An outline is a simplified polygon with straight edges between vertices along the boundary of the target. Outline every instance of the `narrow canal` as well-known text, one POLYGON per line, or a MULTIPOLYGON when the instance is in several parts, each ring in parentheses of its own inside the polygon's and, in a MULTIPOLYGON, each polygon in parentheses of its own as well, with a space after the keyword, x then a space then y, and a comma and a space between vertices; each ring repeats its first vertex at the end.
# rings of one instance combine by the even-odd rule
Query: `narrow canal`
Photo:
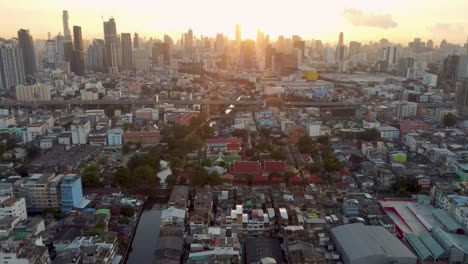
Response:
POLYGON ((138 224, 136 232, 132 245, 131 251, 128 257, 127 264, 150 264, 155 263, 154 260, 155 252, 159 236, 161 216, 162 211, 159 204, 154 204, 152 207, 144 209, 141 215, 140 220, 138 224))

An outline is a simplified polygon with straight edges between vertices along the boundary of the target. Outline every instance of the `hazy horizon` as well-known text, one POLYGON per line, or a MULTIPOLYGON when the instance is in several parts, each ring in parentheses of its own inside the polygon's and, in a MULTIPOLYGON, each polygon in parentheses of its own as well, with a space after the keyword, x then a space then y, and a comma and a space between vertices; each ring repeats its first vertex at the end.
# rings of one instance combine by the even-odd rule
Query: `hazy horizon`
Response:
POLYGON ((365 42, 386 38, 393 42, 405 44, 417 37, 425 41, 432 39, 437 46, 443 38, 452 43, 461 44, 466 43, 468 31, 468 19, 464 13, 468 8, 468 0, 452 0, 448 3, 442 3, 438 0, 420 1, 381 1, 359 0, 355 1, 339 0, 329 0, 325 2, 297 0, 289 1, 287 5, 265 1, 254 1, 241 0, 231 4, 210 0, 193 1, 187 2, 181 0, 160 2, 146 0, 124 1, 99 1, 83 0, 79 2, 52 0, 41 2, 30 0, 24 0, 19 2, 3 1, 2 8, 3 19, 0 28, 0 37, 7 38, 16 37, 17 30, 21 28, 29 29, 34 39, 47 39, 48 32, 55 36, 62 31, 62 11, 68 9, 70 29, 75 25, 81 25, 84 39, 103 38, 102 22, 111 17, 115 17, 118 33, 131 33, 138 32, 140 36, 161 38, 165 33, 177 39, 191 27, 196 36, 214 36, 218 33, 225 33, 230 39, 234 38, 235 24, 242 24, 242 38, 255 38, 258 27, 273 39, 279 35, 290 36, 296 34, 307 40, 320 39, 325 42, 336 42, 340 31, 344 32, 346 44, 353 40, 365 42))

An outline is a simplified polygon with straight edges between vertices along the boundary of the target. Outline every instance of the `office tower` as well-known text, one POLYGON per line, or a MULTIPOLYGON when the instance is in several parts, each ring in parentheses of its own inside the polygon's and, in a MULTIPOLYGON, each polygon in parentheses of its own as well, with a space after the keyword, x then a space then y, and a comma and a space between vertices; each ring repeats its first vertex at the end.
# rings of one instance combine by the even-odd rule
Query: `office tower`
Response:
POLYGON ((297 53, 291 53, 277 52, 274 57, 274 70, 275 74, 280 75, 289 75, 296 71, 298 66, 298 58, 297 53))
POLYGON ((218 33, 216 37, 215 44, 215 51, 218 53, 224 53, 224 37, 222 33, 218 33))
POLYGON ((105 68, 104 69, 105 44, 104 40, 100 39, 95 39, 97 40, 93 40, 92 44, 88 47, 87 54, 87 68, 88 68, 96 72, 104 72, 105 68))
POLYGON ((265 48, 265 38, 264 34, 260 29, 259 27, 257 30, 257 34, 256 43, 257 49, 262 50, 265 48))
POLYGON ((121 44, 122 50, 122 64, 125 69, 130 69, 133 67, 132 62, 132 43, 131 34, 129 33, 121 33, 121 37, 122 45, 121 44))
POLYGON ((325 47, 324 50, 324 61, 328 63, 336 61, 335 60, 334 54, 333 52, 333 48, 329 47, 325 47))
POLYGON ((338 45, 344 45, 344 36, 343 32, 340 32, 339 35, 339 40, 338 45))
POLYGON ((56 55, 57 51, 56 52, 57 47, 56 42, 55 40, 50 39, 45 42, 46 58, 46 63, 50 64, 48 65, 53 65, 55 66, 56 55))
POLYGON ((22 54, 23 60, 23 65, 26 78, 26 80, 28 80, 28 76, 33 76, 36 72, 37 71, 36 64, 36 58, 33 39, 31 35, 29 34, 29 30, 21 29, 18 32, 18 42, 20 50, 22 54))
POLYGON ((268 44, 265 49, 265 69, 269 69, 271 70, 275 68, 274 65, 274 60, 276 52, 276 49, 271 46, 273 45, 269 44, 268 44))
POLYGON ((422 42, 420 38, 415 38, 413 42, 409 42, 408 46, 410 50, 416 53, 420 53, 424 51, 425 51, 425 42, 422 42))
POLYGON ((168 35, 164 35, 164 43, 168 44, 168 45, 170 49, 173 45, 173 41, 172 38, 168 35))
POLYGON ((236 24, 236 47, 240 47, 242 39, 241 41, 241 28, 240 24, 236 24))
POLYGON ((349 45, 349 50, 348 57, 350 58, 360 53, 361 46, 361 42, 351 41, 349 45))
POLYGON ((444 92, 448 93, 452 93, 456 91, 456 86, 460 57, 456 55, 449 55, 443 60, 441 71, 438 77, 438 86, 439 88, 444 90, 444 92))
POLYGON ((337 45, 335 53, 336 53, 335 56, 336 61, 341 62, 342 62, 345 60, 346 54, 346 47, 344 44, 344 36, 343 32, 340 32, 339 37, 338 45, 337 45))
POLYGON ((83 45, 81 27, 77 26, 74 26, 73 29, 74 40, 73 57, 71 64, 71 69, 75 74, 76 75, 80 76, 84 76, 85 71, 84 60, 84 56, 83 45))
POLYGON ((68 11, 67 10, 63 10, 62 18, 63 26, 63 33, 65 37, 71 38, 71 34, 68 21, 69 19, 68 11))
POLYGON ((323 58, 324 54, 324 46, 321 40, 315 40, 313 43, 313 50, 316 55, 320 58, 323 58))
POLYGON ((104 38, 106 46, 105 66, 106 66, 108 72, 113 73, 118 72, 118 56, 119 58, 118 51, 118 41, 116 27, 115 19, 110 17, 109 21, 104 21, 104 38))
POLYGON ((383 49, 383 61, 385 61, 387 66, 390 66, 395 65, 398 60, 398 48, 395 46, 388 46, 383 49))
POLYGON ((133 64, 135 67, 137 71, 147 71, 150 67, 150 62, 147 50, 142 48, 138 48, 140 49, 134 49, 132 54, 133 64))
POLYGON ((133 43, 133 47, 134 49, 138 49, 140 45, 139 44, 139 37, 138 33, 134 33, 133 43))
POLYGON ((432 50, 434 48, 434 44, 432 40, 428 40, 426 44, 426 50, 432 50))
POLYGON ((464 118, 468 118, 468 78, 466 77, 462 77, 457 79, 456 85, 455 106, 456 112, 457 110, 457 115, 464 118))
POLYGON ((186 52, 190 54, 191 54, 193 47, 193 32, 190 28, 189 31, 185 34, 184 41, 184 47, 186 52))
POLYGON ((37 84, 28 86, 22 85, 17 85, 15 89, 16 93, 16 99, 19 101, 23 101, 44 100, 51 100, 51 88, 49 85, 45 84, 37 84))
POLYGON ((408 69, 413 68, 414 64, 414 58, 402 58, 400 59, 399 60, 398 75, 402 77, 408 77, 408 69))
POLYGON ((241 69, 251 69, 255 68, 256 64, 256 60, 255 55, 256 55, 255 48, 255 42, 252 40, 246 40, 241 42, 239 64, 241 69))
POLYGON ((443 39, 440 44, 439 47, 440 50, 445 50, 447 48, 448 44, 446 40, 444 39, 443 39))
POLYGON ((293 47, 294 49, 298 49, 300 52, 300 57, 304 57, 305 49, 305 41, 301 40, 300 41, 300 37, 298 41, 297 38, 295 41, 293 38, 293 47))
POLYGON ((21 52, 16 44, 12 42, 2 41, 0 40, 0 90, 6 90, 10 89, 19 84, 24 84, 25 81, 25 77, 23 65, 23 60, 21 52))
POLYGON ((159 42, 153 44, 152 53, 152 63, 155 65, 159 65, 170 64, 170 60, 169 45, 165 43, 159 42))

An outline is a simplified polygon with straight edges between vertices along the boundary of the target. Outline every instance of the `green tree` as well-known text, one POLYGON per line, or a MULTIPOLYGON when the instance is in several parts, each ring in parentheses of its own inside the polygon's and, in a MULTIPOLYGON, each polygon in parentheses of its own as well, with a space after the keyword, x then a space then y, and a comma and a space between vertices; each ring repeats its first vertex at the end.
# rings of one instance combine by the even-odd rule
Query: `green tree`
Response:
POLYGON ((456 121, 456 116, 452 113, 447 113, 443 118, 442 122, 445 127, 452 127, 456 125, 457 119, 456 121))
POLYGON ((128 217, 133 217, 135 213, 135 208, 129 205, 123 205, 121 208, 121 215, 128 217))
POLYGON ((340 164, 339 160, 333 157, 331 158, 327 158, 323 160, 324 169, 329 172, 334 171, 336 171, 340 169, 340 164))
POLYGON ((0 144, 0 156, 4 154, 7 150, 8 149, 6 144, 0 144))
POLYGON ((139 165, 135 170, 135 175, 138 183, 139 182, 141 184, 146 184, 155 183, 156 181, 157 176, 156 175, 156 171, 149 165, 139 165))
POLYGON ((380 133, 378 129, 376 128, 369 128, 371 129, 367 129, 362 133, 360 134, 359 138, 360 140, 371 141, 375 141, 379 139, 380 139, 380 133))
POLYGON ((309 154, 315 149, 313 140, 308 136, 304 136, 302 137, 301 137, 296 145, 301 153, 305 154, 309 154))
POLYGON ((81 172, 82 176, 82 182, 84 187, 89 187, 94 188, 103 186, 103 183, 101 182, 100 173, 100 169, 98 165, 92 164, 94 165, 90 165, 87 167, 81 172))
POLYGON ((270 158, 274 160, 286 160, 287 156, 286 152, 283 150, 279 148, 273 150, 270 155, 270 158))
POLYGON ((126 143, 125 143, 122 148, 123 155, 124 154, 128 154, 130 152, 131 148, 130 144, 126 143))
POLYGON ((98 163, 102 166, 104 166, 108 164, 109 160, 107 156, 101 156, 99 159, 98 163))
POLYGON ((130 181, 129 177, 130 175, 130 171, 126 168, 122 167, 118 167, 113 176, 113 180, 114 184, 116 184, 120 186, 128 186, 128 185, 130 181))
POLYGON ((316 141, 321 144, 324 145, 329 145, 329 136, 325 135, 317 137, 316 141))

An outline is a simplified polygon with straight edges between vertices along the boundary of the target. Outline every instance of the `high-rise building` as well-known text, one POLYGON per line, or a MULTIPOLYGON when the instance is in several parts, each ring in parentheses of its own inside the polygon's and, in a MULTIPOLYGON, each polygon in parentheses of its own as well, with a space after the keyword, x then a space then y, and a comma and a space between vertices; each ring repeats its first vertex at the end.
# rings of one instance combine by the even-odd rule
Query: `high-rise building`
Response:
POLYGON ((15 89, 16 91, 16 99, 19 101, 23 101, 44 100, 51 100, 51 88, 49 85, 43 84, 37 84, 28 86, 22 85, 17 85, 15 89))
POLYGON ((169 45, 165 43, 159 42, 153 44, 152 53, 152 63, 155 65, 164 65, 170 64, 170 60, 169 45))
POLYGON ((56 52, 57 54, 56 47, 56 41, 51 39, 50 39, 45 42, 45 50, 46 54, 45 59, 46 59, 46 63, 50 65, 54 65, 55 67, 56 52))
POLYGON ((426 43, 426 50, 432 50, 434 48, 434 44, 433 40, 428 40, 426 43))
POLYGON ((19 48, 22 54, 24 70, 27 82, 28 80, 28 76, 32 76, 36 73, 37 69, 36 64, 36 58, 33 39, 31 35, 29 34, 29 30, 24 29, 20 29, 18 32, 18 40, 19 48))
POLYGON ((457 77, 459 58, 460 60, 459 56, 455 55, 450 55, 445 58, 442 64, 442 67, 438 77, 438 83, 437 85, 439 89, 443 89, 445 93, 451 93, 455 92, 457 77))
POLYGON ((338 45, 344 45, 344 36, 343 32, 340 32, 339 34, 339 38, 338 45))
POLYGON ((109 21, 104 21, 104 38, 106 46, 106 50, 105 63, 107 71, 113 73, 118 72, 118 56, 119 58, 118 51, 118 42, 116 26, 115 19, 110 17, 109 21))
POLYGON ((190 54, 191 54, 192 51, 194 46, 193 43, 193 32, 190 28, 189 31, 185 34, 184 39, 184 43, 185 51, 190 54))
POLYGON ((274 60, 276 52, 276 49, 271 46, 273 45, 269 44, 268 44, 265 49, 265 69, 269 69, 271 70, 275 68, 274 64, 274 60))
POLYGON ((19 84, 24 84, 25 80, 24 68, 23 67, 23 60, 21 52, 16 44, 12 42, 4 42, 0 41, 0 89, 5 90, 10 89, 19 84))
POLYGON ((68 12, 67 10, 63 10, 62 18, 63 26, 63 33, 65 37, 71 38, 71 32, 69 26, 69 21, 68 23, 69 17, 68 12))
POLYGON ((242 39, 241 38, 241 28, 240 24, 236 24, 236 46, 239 47, 240 47, 242 39))
POLYGON ((361 43, 356 41, 351 41, 349 45, 349 48, 348 57, 350 57, 350 58, 360 53, 361 45, 361 43))
POLYGON ((255 54, 256 56, 255 46, 255 42, 252 40, 244 40, 246 41, 242 41, 240 49, 240 55, 239 64, 241 69, 251 69, 255 68, 256 64, 256 59, 255 54))
POLYGON ((298 39, 294 40, 293 41, 293 48, 299 50, 301 55, 300 56, 300 57, 304 57, 305 55, 305 41, 301 40, 300 41, 300 37, 298 41, 298 39))
POLYGON ((93 40, 92 44, 88 47, 87 54, 87 67, 92 70, 96 72, 104 72, 105 68, 104 69, 105 44, 104 40, 100 39, 95 39, 97 40, 93 40))
POLYGON ((138 49, 140 45, 139 44, 139 37, 138 33, 134 33, 133 43, 133 47, 134 49, 138 49))
POLYGON ((398 47, 394 46, 388 46, 383 49, 383 61, 385 61, 388 67, 396 64, 398 60, 398 47))
POLYGON ((164 35, 164 43, 165 43, 170 47, 168 48, 172 48, 173 44, 173 42, 172 38, 168 35, 164 35))
POLYGON ((321 40, 315 40, 313 43, 313 50, 316 55, 320 58, 323 58, 324 54, 324 46, 321 40))
POLYGON ((468 118, 468 78, 466 77, 460 77, 462 78, 458 78, 456 85, 455 106, 458 116, 465 118, 468 118))
POLYGON ((130 69, 133 67, 132 62, 132 43, 131 34, 129 33, 121 33, 122 49, 122 64, 125 69, 130 69))
POLYGON ((216 37, 215 44, 215 51, 218 53, 224 53, 224 37, 222 33, 218 33, 216 37))
POLYGON ((79 26, 74 26, 73 28, 74 42, 73 59, 72 66, 72 70, 75 74, 76 75, 80 76, 84 76, 85 72, 84 57, 83 44, 81 27, 79 26))
POLYGON ((418 38, 415 38, 413 42, 409 42, 408 46, 410 49, 411 50, 416 53, 420 53, 424 51, 425 51, 425 43, 420 40, 422 39, 418 38))
POLYGON ((398 60, 400 61, 399 62, 398 75, 402 77, 407 77, 408 69, 413 67, 414 65, 414 58, 402 58, 398 60))

